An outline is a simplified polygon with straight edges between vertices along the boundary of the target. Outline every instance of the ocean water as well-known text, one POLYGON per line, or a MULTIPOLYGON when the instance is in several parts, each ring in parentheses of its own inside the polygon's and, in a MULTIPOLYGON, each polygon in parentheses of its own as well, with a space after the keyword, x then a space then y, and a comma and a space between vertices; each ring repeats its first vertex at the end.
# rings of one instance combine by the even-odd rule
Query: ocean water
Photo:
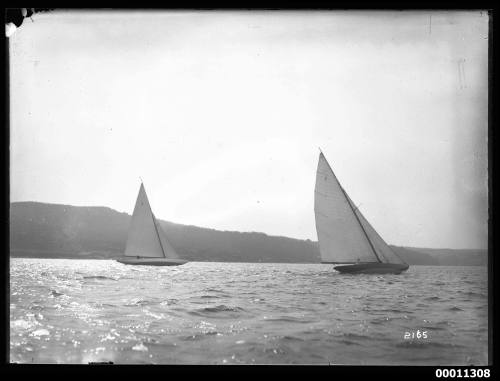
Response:
POLYGON ((12 258, 10 268, 10 361, 22 363, 87 363, 91 361, 111 361, 115 363, 158 364, 295 364, 404 365, 486 365, 488 344, 487 269, 482 267, 411 266, 408 272, 398 275, 346 275, 335 272, 332 265, 308 264, 214 263, 194 262, 175 267, 128 266, 109 260, 29 259, 12 258))

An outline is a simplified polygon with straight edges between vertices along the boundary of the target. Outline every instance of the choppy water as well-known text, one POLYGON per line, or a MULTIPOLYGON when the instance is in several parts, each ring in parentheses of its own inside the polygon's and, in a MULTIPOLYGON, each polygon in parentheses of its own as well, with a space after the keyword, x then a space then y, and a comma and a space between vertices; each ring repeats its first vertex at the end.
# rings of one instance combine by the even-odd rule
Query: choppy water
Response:
POLYGON ((31 363, 86 363, 90 361, 111 361, 115 363, 208 364, 282 364, 487 365, 487 271, 485 267, 449 267, 411 266, 408 272, 398 275, 342 275, 332 270, 332 265, 310 264, 203 263, 195 262, 175 267, 129 266, 105 260, 23 259, 11 259, 10 278, 10 358, 12 362, 31 363), (427 338, 404 339, 405 332, 418 332, 426 332, 427 338))

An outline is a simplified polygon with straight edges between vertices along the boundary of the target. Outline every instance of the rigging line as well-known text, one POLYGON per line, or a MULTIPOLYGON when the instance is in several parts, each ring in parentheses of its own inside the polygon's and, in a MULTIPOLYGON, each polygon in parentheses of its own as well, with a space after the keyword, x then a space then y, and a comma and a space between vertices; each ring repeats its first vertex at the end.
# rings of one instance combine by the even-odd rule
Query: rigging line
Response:
POLYGON ((162 251, 164 258, 166 258, 165 252, 162 244, 161 239, 159 234, 158 229, 156 225, 156 220, 153 213, 151 211, 152 220, 153 218, 153 223, 155 227, 155 229, 162 251))
POLYGON ((380 263, 382 263, 382 262, 376 252, 374 247, 358 217, 353 208, 351 204, 348 196, 335 175, 335 174, 329 163, 326 159, 326 158, 323 153, 320 154, 323 155, 323 156, 337 183, 344 194, 345 197, 349 205, 365 236, 375 256, 380 263))
POLYGON ((390 245, 387 245, 393 254, 404 263, 407 264, 406 261, 405 261, 394 251, 390 245))
MULTIPOLYGON (((161 240, 156 224, 156 220, 153 212, 152 211, 151 207, 147 198, 147 195, 144 188, 144 193, 148 202, 149 210, 150 208, 150 214, 152 218, 154 227, 155 227, 155 231, 160 244, 161 250, 162 248, 163 257, 166 258, 165 252, 162 244, 161 240)), ((142 182, 142 179, 141 180, 142 182)))
MULTIPOLYGON (((378 237, 379 239, 383 241, 388 248, 392 254, 404 263, 407 263, 402 259, 401 259, 399 255, 394 251, 390 245, 385 242, 385 241, 376 230, 372 227, 372 228, 374 232, 378 237)), ((385 256, 383 252, 381 252, 381 254, 384 258, 386 260, 390 263, 390 259, 389 259, 385 256)), ((358 211, 361 204, 354 210, 357 211, 358 211)), ((366 222, 370 225, 368 222, 368 221, 366 222)), ((359 213, 361 213, 360 211, 359 213)))
POLYGON ((367 240, 377 259, 380 263, 382 263, 373 245, 361 222, 355 211, 352 206, 348 198, 346 193, 342 187, 343 186, 340 186, 342 191, 343 191, 351 208, 352 209, 354 214, 364 233, 367 240))
POLYGON ((355 211, 357 211, 360 207, 362 204, 358 205, 354 210, 355 211))
MULTIPOLYGON (((372 227, 373 230, 376 235, 380 240, 384 242, 387 247, 392 254, 401 261, 406 264, 406 262, 394 251, 390 245, 385 242, 385 241, 376 230, 372 227)), ((386 260, 390 263, 390 261, 382 251, 381 254, 384 258, 386 260)), ((356 211, 360 208, 359 207, 355 209, 357 210, 356 211)), ((366 222, 370 225, 368 222, 368 221, 366 222)), ((359 213, 361 213, 360 211, 359 213)))
MULTIPOLYGON (((386 245, 394 256, 396 257, 402 262, 406 264, 407 264, 393 249, 390 245, 386 243, 386 245)), ((381 240, 382 239, 385 242, 382 238, 382 237, 379 236, 381 240)), ((387 259, 385 256, 383 257, 387 259)), ((390 260, 389 261, 390 263, 390 260)))

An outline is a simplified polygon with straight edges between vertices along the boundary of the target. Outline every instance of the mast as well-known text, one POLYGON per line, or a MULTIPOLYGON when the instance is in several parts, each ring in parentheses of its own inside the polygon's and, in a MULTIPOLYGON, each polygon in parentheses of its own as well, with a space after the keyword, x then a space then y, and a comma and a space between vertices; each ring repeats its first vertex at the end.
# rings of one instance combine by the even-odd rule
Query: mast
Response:
POLYGON ((357 215, 345 191, 337 178, 330 164, 323 153, 320 148, 321 155, 323 155, 327 164, 331 171, 336 181, 343 193, 345 198, 351 209, 364 234, 378 262, 382 263, 369 237, 357 215))

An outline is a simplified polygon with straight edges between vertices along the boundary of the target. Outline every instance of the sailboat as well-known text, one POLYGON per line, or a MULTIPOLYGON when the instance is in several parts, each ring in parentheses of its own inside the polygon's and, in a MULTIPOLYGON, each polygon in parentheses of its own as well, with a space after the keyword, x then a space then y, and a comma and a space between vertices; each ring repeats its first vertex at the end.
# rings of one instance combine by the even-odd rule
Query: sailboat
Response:
POLYGON ((342 273, 358 273, 397 274, 407 270, 410 266, 403 261, 379 235, 358 209, 342 187, 325 157, 321 151, 319 158, 316 176, 314 206, 316 227, 318 238, 322 263, 340 264, 333 268, 342 273))
POLYGON ((152 212, 145 190, 144 185, 141 183, 133 213, 127 239, 126 248, 123 257, 116 260, 124 264, 166 266, 181 265, 188 262, 180 259, 177 253, 168 240, 163 230, 152 212))

